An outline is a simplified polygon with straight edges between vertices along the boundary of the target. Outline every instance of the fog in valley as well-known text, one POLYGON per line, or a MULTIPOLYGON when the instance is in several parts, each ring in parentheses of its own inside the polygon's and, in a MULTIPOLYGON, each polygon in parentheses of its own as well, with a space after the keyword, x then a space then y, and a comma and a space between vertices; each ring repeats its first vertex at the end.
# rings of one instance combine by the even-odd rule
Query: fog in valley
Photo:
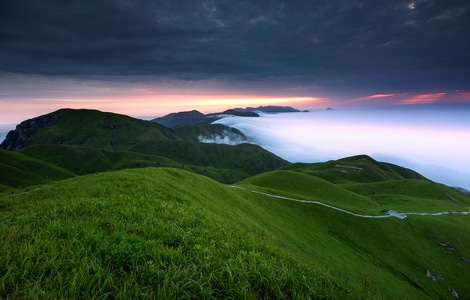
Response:
POLYGON ((258 118, 226 117, 216 122, 239 129, 255 143, 291 162, 319 162, 361 154, 366 154, 377 160, 392 163, 412 169, 432 180, 452 186, 463 187, 470 190, 470 120, 466 110, 428 110, 424 111, 392 109, 388 110, 380 110, 354 111, 326 110, 298 113, 265 114, 258 118))

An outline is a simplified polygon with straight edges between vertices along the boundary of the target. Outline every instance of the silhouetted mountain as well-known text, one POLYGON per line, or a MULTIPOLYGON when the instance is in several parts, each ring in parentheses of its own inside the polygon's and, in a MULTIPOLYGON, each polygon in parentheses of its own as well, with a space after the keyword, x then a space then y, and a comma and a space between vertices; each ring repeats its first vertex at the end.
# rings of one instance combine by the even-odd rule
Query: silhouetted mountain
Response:
POLYGON ((210 123, 220 118, 216 115, 212 114, 213 115, 206 115, 196 110, 188 111, 173 113, 171 113, 162 117, 160 117, 150 120, 153 122, 158 123, 167 127, 172 127, 182 125, 190 125, 205 124, 210 123))
POLYGON ((292 107, 284 106, 260 106, 258 107, 236 108, 230 109, 220 112, 204 114, 196 110, 171 113, 162 117, 155 118, 150 121, 152 121, 171 128, 172 127, 183 125, 188 125, 209 124, 228 115, 231 115, 243 117, 260 117, 257 112, 270 113, 280 113, 303 112, 308 112, 308 110, 301 111, 292 107))
POLYGON ((281 113, 302 112, 308 112, 308 110, 303 110, 303 111, 287 106, 258 106, 260 107, 255 107, 237 108, 233 109, 236 111, 249 112, 254 112, 273 113, 281 113))
POLYGON ((256 113, 251 111, 240 110, 236 109, 230 109, 225 111, 221 114, 230 115, 231 115, 243 117, 258 117, 260 116, 256 113))

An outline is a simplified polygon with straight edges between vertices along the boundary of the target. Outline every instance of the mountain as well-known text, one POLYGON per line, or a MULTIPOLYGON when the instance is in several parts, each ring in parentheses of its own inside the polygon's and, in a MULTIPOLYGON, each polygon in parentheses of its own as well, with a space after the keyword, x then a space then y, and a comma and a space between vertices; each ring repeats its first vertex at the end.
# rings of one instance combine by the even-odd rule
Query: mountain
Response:
MULTIPOLYGON (((172 128, 176 126, 187 125, 209 124, 227 115, 230 115, 244 117, 260 117, 257 112, 270 113, 302 112, 300 110, 286 106, 260 106, 258 107, 236 108, 230 109, 220 112, 204 114, 196 110, 171 113, 162 117, 155 118, 150 121, 172 128)), ((302 111, 306 112, 307 110, 302 111)))
POLYGON ((229 109, 221 113, 217 113, 203 114, 196 110, 179 112, 175 113, 171 113, 162 117, 155 118, 150 121, 172 128, 178 126, 190 125, 209 124, 227 115, 232 115, 244 117, 258 117, 260 116, 253 112, 243 112, 229 109))
POLYGON ((469 197, 448 186, 430 181, 415 171, 360 155, 319 163, 289 163, 258 146, 244 143, 238 145, 208 144, 195 141, 202 132, 213 136, 228 129, 205 124, 170 128, 125 116, 89 110, 62 110, 20 123, 5 144, 19 150, 0 150, 0 274, 0 298, 71 298, 244 299, 318 299, 470 299, 470 250, 469 197))
POLYGON ((162 117, 160 117, 150 120, 153 122, 158 123, 167 127, 172 127, 180 125, 187 125, 208 124, 220 118, 216 115, 206 115, 196 110, 188 111, 173 113, 171 113, 162 117))
POLYGON ((139 142, 158 139, 159 140, 167 140, 182 139, 173 130, 156 123, 141 120, 122 115, 94 110, 80 109, 60 109, 60 110, 28 120, 24 121, 17 125, 15 130, 9 132, 5 140, 0 144, 0 148, 7 150, 18 150, 30 145, 41 144, 61 144, 85 146, 111 150, 126 150, 139 142))
POLYGON ((308 110, 303 110, 303 111, 287 106, 258 106, 260 107, 255 107, 237 108, 233 109, 233 110, 241 112, 254 112, 273 113, 282 113, 303 112, 308 112, 308 110))
POLYGON ((235 109, 230 109, 225 111, 221 114, 230 115, 238 116, 243 117, 258 117, 260 116, 256 113, 251 111, 247 111, 235 109))

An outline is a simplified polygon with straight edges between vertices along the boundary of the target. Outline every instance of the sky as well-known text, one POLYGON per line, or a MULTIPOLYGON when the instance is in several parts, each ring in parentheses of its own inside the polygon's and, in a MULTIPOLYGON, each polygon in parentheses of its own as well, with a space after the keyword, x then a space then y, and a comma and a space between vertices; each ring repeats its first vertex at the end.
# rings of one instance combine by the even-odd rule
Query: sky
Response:
POLYGON ((229 108, 262 105, 288 105, 303 109, 332 108, 356 109, 404 106, 441 106, 455 105, 468 108, 470 101, 470 2, 453 0, 384 0, 380 1, 354 0, 313 1, 295 0, 218 1, 214 0, 63 0, 2 0, 0 4, 0 125, 11 124, 65 107, 76 108, 91 108, 149 118, 176 111, 197 109, 203 112, 214 112, 229 108))

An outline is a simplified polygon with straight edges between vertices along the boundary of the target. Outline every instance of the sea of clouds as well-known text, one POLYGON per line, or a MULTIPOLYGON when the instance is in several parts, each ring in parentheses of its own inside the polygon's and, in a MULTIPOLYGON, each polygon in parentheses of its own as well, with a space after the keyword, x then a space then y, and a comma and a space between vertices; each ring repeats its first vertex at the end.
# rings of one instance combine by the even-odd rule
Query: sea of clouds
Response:
POLYGON ((239 129, 255 143, 283 158, 291 162, 319 162, 361 154, 366 154, 377 160, 392 163, 415 170, 431 180, 453 186, 458 186, 470 190, 470 119, 467 111, 451 110, 387 110, 350 111, 330 110, 313 111, 306 113, 265 114, 258 118, 226 117, 215 122, 239 129))

